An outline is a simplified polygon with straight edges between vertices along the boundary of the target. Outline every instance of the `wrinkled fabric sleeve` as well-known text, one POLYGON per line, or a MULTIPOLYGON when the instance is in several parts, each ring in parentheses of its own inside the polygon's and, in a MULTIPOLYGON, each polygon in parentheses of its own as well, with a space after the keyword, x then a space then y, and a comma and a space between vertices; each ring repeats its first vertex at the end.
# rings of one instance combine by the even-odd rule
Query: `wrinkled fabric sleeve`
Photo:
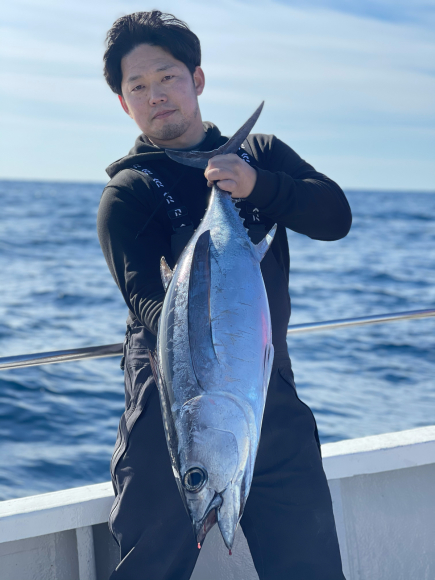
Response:
POLYGON ((128 307, 150 332, 156 335, 158 322, 164 298, 164 291, 159 269, 160 259, 164 255, 171 264, 171 252, 167 237, 158 221, 152 219, 143 233, 137 237, 138 233, 150 217, 151 211, 138 201, 131 192, 122 188, 107 186, 104 191, 100 203, 97 220, 97 229, 101 247, 110 271, 123 296, 128 307))
POLYGON ((274 136, 262 141, 262 135, 250 141, 256 159, 262 159, 261 165, 268 167, 268 170, 257 168, 257 179, 254 189, 248 198, 264 215, 279 224, 313 239, 328 241, 337 240, 346 236, 350 229, 352 221, 351 211, 344 193, 336 183, 324 175, 318 172, 287 145, 274 136))

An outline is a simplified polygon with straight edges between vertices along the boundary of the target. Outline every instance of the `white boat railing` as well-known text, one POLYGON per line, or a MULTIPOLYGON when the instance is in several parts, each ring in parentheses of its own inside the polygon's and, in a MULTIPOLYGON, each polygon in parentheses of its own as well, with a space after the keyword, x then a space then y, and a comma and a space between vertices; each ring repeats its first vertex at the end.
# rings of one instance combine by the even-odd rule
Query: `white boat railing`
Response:
MULTIPOLYGON (((31 354, 12 356, 0 358, 0 370, 68 362, 90 359, 120 356, 123 351, 123 343, 96 346, 31 354)), ((292 325, 287 329, 287 336, 304 333, 326 331, 372 324, 387 323, 406 320, 435 317, 435 309, 418 310, 368 316, 292 325)))
MULTIPOLYGON (((435 425, 400 432, 377 435, 322 445, 323 464, 330 488, 345 577, 349 580, 377 579, 382 580, 427 580, 435 578, 435 552, 433 548, 435 509, 433 484, 435 473, 435 425)), ((86 486, 0 502, 0 563, 2 580, 107 580, 119 561, 119 550, 110 535, 107 522, 114 497, 111 482, 86 486)), ((243 580, 258 580, 242 530, 238 530, 233 554, 230 559, 216 527, 210 533, 201 554, 191 580, 222 580, 232 578, 243 580)))

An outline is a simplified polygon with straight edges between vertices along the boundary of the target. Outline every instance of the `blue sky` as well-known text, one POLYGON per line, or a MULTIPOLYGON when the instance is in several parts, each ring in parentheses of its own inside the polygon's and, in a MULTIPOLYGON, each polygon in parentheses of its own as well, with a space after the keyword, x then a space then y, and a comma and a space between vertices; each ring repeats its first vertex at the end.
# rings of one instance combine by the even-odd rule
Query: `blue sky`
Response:
POLYGON ((125 114, 102 78, 102 58, 106 31, 119 15, 154 7, 171 12, 186 21, 201 39, 207 88, 200 100, 204 120, 214 121, 225 134, 232 134, 264 98, 266 105, 255 131, 276 134, 318 169, 348 188, 435 190, 435 1, 403 0, 360 1, 342 0, 240 0, 236 1, 170 0, 151 5, 129 0, 15 0, 3 7, 0 28, 0 121, 2 125, 0 147, 0 177, 11 178, 92 181, 108 181, 103 168, 129 151, 139 131, 125 114))

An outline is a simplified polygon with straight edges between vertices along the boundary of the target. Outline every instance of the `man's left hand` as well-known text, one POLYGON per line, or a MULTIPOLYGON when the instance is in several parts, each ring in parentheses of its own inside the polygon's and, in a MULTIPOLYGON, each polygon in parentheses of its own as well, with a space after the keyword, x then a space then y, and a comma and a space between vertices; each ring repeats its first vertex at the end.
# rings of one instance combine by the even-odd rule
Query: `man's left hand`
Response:
POLYGON ((233 198, 244 198, 248 197, 254 188, 257 177, 257 173, 255 169, 235 154, 228 154, 226 155, 218 155, 210 159, 204 174, 208 181, 207 185, 210 187, 215 184, 221 189, 225 191, 230 192, 233 198))

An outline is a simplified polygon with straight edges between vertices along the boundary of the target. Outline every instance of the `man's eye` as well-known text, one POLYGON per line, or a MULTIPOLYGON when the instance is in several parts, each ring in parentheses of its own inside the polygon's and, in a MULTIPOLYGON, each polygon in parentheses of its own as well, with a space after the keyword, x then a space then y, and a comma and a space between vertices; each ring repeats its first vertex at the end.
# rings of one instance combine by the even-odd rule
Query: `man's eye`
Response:
POLYGON ((175 77, 173 76, 175 75, 168 75, 164 77, 163 80, 169 80, 175 77))
POLYGON ((132 91, 136 91, 141 89, 142 87, 143 89, 143 85, 138 85, 132 89, 132 91))

